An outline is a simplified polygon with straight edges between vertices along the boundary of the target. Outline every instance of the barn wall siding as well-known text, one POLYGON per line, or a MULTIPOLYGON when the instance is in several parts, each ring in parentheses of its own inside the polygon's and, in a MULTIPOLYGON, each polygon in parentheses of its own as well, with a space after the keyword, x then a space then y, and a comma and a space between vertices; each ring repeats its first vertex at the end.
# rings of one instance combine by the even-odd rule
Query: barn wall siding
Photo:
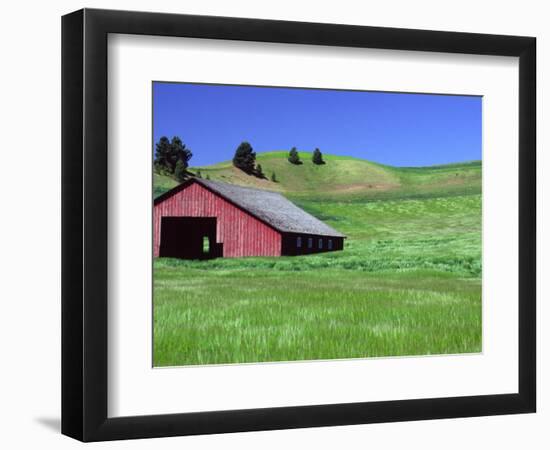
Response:
POLYGON ((159 257, 161 227, 160 224, 162 216, 217 217, 217 242, 223 242, 223 257, 261 256, 280 256, 282 244, 280 233, 235 206, 197 183, 194 183, 154 206, 154 256, 159 257))

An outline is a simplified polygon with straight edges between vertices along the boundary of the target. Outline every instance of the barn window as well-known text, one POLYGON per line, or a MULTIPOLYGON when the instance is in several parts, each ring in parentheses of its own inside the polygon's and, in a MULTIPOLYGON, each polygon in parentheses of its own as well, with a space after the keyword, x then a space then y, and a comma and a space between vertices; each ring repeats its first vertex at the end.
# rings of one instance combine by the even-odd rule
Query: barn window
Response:
POLYGON ((323 249, 323 239, 321 238, 319 238, 318 244, 318 248, 321 249, 323 249))
POLYGON ((210 244, 209 237, 205 236, 203 238, 203 252, 204 254, 208 254, 210 251, 210 244))
POLYGON ((308 238, 308 247, 310 250, 313 246, 313 238, 308 238))
POLYGON ((297 248, 301 248, 302 244, 302 239, 301 237, 297 237, 297 241, 296 242, 297 248))
POLYGON ((327 244, 328 250, 332 250, 333 246, 332 239, 329 239, 328 242, 328 246, 327 244))

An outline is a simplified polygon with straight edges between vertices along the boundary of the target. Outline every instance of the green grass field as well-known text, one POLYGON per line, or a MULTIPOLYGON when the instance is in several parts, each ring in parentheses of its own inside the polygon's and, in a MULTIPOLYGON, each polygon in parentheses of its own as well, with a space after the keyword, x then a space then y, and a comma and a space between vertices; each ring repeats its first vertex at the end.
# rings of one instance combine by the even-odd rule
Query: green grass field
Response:
MULTIPOLYGON (((306 210, 348 236, 344 251, 297 257, 218 259, 207 261, 157 259, 154 263, 154 365, 161 366, 438 354, 481 352, 481 162, 419 168, 393 168, 353 158, 325 156, 326 166, 314 166, 302 152, 303 166, 291 166, 281 151, 257 155, 265 173, 277 172, 278 183, 243 175, 227 163, 201 168, 202 176, 239 184, 278 190, 306 210)), ((172 179, 157 174, 154 178, 156 195, 176 184, 172 179)))

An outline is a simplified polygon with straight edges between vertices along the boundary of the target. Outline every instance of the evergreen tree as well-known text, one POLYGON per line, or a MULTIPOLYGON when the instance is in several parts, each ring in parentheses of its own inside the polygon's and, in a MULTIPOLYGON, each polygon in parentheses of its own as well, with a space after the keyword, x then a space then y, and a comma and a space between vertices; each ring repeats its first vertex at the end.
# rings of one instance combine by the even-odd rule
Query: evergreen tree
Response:
POLYGON ((188 168, 188 163, 192 156, 192 152, 185 146, 179 137, 174 136, 170 142, 166 136, 162 136, 156 144, 154 164, 155 170, 160 173, 175 174, 176 165, 180 160, 184 170, 188 168))
POLYGON ((169 139, 165 135, 156 143, 155 154, 154 165, 157 172, 169 171, 168 168, 169 167, 168 162, 170 158, 171 146, 169 139))
POLYGON ((175 166, 174 174, 178 181, 182 182, 186 180, 187 176, 186 166, 182 160, 178 160, 175 166))
POLYGON ((271 177, 271 181, 273 182, 277 182, 277 180, 275 172, 272 172, 271 177))
POLYGON ((178 136, 173 136, 171 143, 171 164, 173 168, 172 172, 175 171, 175 167, 178 161, 182 161, 185 169, 188 167, 188 163, 192 156, 192 152, 189 150, 178 136))
POLYGON ((199 169, 196 173, 196 177, 198 178, 202 178, 202 175, 200 170, 199 169))
POLYGON ((265 178, 265 176, 263 172, 261 164, 257 164, 255 171, 256 176, 259 178, 265 178))
POLYGON ((209 174, 206 174, 206 180, 210 180, 210 178, 209 174))
POLYGON ((312 162, 317 165, 321 165, 325 164, 325 161, 323 159, 321 151, 317 148, 316 148, 313 153, 312 156, 312 162))
POLYGON ((288 160, 291 164, 299 165, 303 163, 302 162, 299 157, 298 151, 297 151, 296 147, 293 147, 290 151, 289 153, 288 160))
POLYGON ((233 160, 233 165, 238 168, 249 174, 253 174, 255 170, 255 162, 256 154, 253 150, 252 146, 247 142, 242 142, 238 147, 235 152, 233 160))

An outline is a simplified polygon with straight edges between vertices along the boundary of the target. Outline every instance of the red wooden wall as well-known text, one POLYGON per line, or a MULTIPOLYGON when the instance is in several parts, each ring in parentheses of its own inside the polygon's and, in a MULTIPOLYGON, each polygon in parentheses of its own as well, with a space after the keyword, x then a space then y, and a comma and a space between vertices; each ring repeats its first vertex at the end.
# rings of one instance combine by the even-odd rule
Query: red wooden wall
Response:
POLYGON ((190 185, 154 206, 154 256, 158 258, 160 245, 160 227, 161 217, 166 216, 217 217, 217 243, 223 242, 223 257, 261 256, 280 256, 282 247, 281 234, 216 194, 195 182, 190 185))

